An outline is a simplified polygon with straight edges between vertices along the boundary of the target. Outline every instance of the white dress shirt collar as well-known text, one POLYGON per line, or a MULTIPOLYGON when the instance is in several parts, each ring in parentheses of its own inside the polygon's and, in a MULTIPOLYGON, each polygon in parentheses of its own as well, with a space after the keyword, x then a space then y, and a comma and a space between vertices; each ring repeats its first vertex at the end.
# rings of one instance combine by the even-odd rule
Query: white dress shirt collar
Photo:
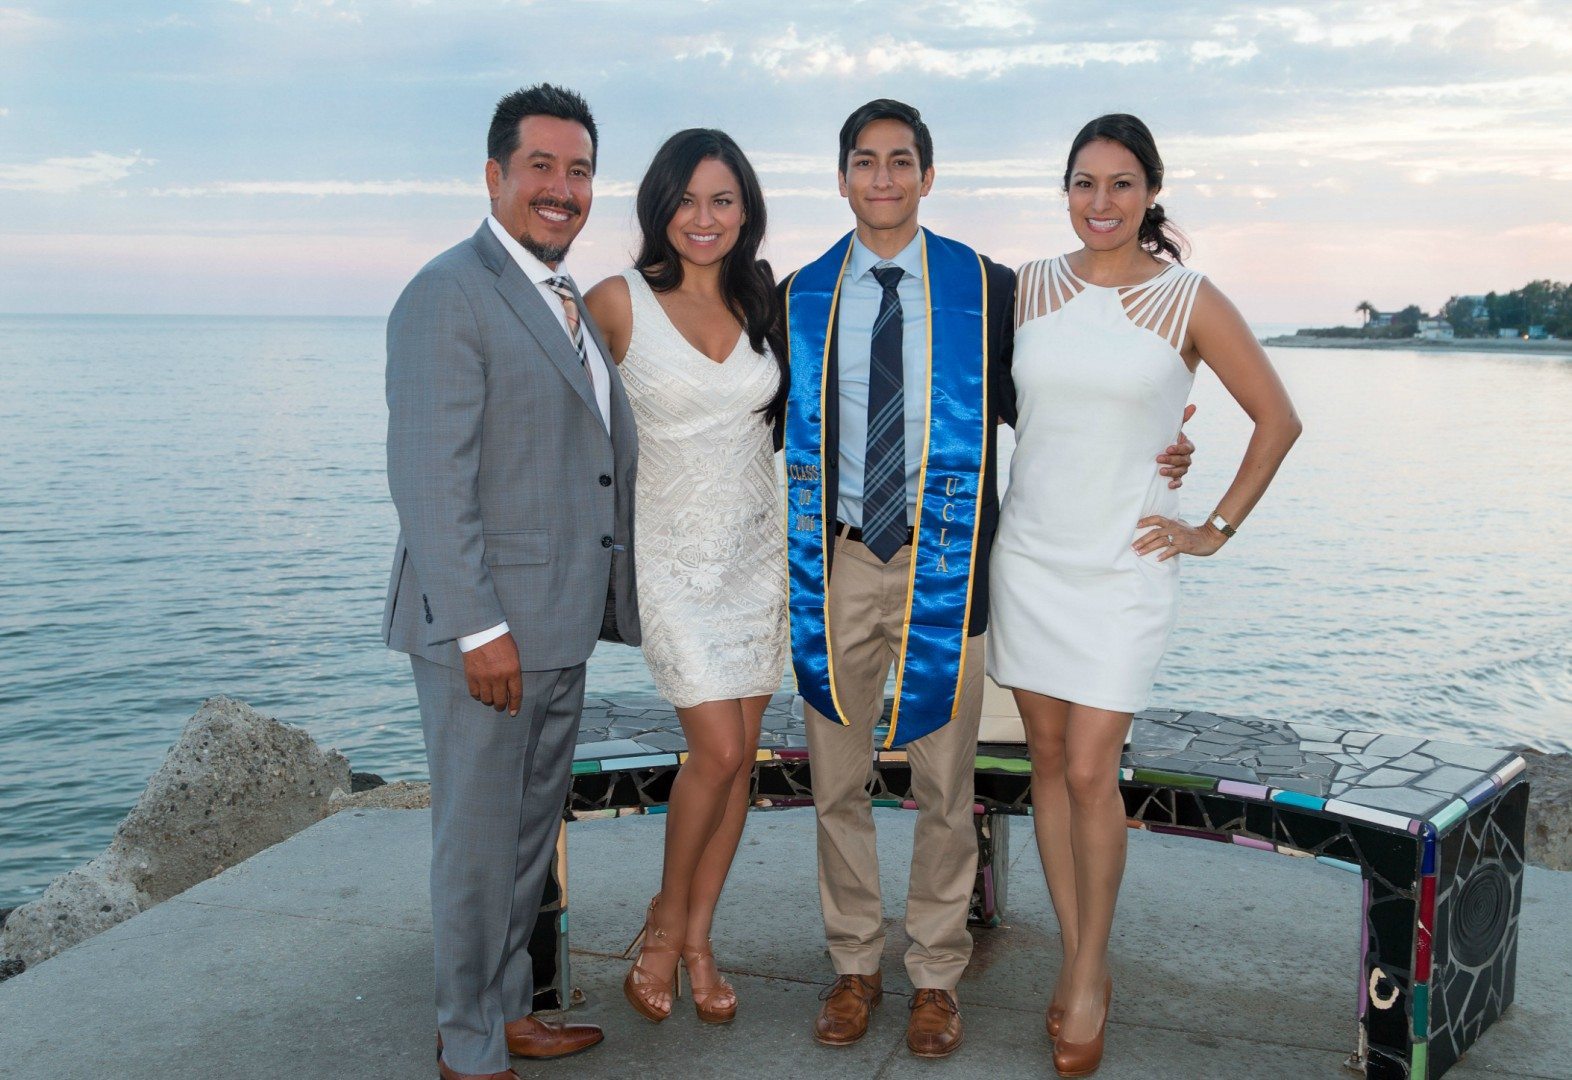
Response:
POLYGON ((555 276, 568 276, 566 271, 560 268, 555 271, 526 249, 511 235, 494 215, 488 215, 487 221, 492 231, 504 248, 534 284, 540 285, 555 276))
POLYGON ((915 280, 921 280, 923 275, 922 236, 920 232, 893 258, 885 259, 877 255, 854 234, 851 253, 846 273, 848 280, 856 280, 867 274, 879 265, 892 264, 899 267, 915 280))

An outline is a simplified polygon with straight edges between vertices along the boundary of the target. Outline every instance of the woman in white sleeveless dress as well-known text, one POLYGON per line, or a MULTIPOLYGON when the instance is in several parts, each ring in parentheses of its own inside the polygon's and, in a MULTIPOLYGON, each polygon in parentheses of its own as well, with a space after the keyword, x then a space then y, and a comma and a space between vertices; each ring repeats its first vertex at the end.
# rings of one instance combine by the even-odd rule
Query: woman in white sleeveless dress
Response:
POLYGON ((1100 1063, 1111 988, 1106 949, 1125 857, 1126 823, 1117 780, 1121 748, 1133 712, 1143 708, 1176 618, 1180 554, 1211 555, 1224 544, 1258 501, 1301 429, 1291 403, 1267 358, 1237 311, 1208 280, 1177 263, 1181 252, 1156 204, 1163 168, 1149 130, 1135 117, 1117 114, 1089 122, 1072 144, 1064 179, 1072 224, 1084 247, 1068 255, 1027 264, 1019 271, 1013 369, 1018 408, 1017 443, 992 558, 988 671, 997 682, 1014 690, 1030 747, 1037 840, 1061 932, 1065 959, 1047 1015, 1060 1075, 1087 1075, 1100 1063), (1170 443, 1199 363, 1207 362, 1256 425, 1236 478, 1205 523, 1192 526, 1178 517, 1177 493, 1153 473, 1151 462, 1170 443))
POLYGON ((736 996, 716 968, 709 941, 712 917, 743 828, 763 709, 781 684, 787 652, 784 514, 774 461, 774 432, 784 401, 785 382, 778 307, 768 267, 755 259, 767 222, 762 192, 752 168, 734 142, 718 130, 690 129, 673 136, 659 149, 639 189, 636 206, 643 239, 635 267, 594 287, 585 299, 620 368, 637 423, 640 455, 635 504, 636 561, 644 656, 659 692, 677 709, 689 750, 669 796, 661 892, 652 901, 623 990, 636 1010, 657 1023, 670 1014, 676 994, 679 963, 687 969, 699 1019, 721 1024, 735 1016, 736 996))

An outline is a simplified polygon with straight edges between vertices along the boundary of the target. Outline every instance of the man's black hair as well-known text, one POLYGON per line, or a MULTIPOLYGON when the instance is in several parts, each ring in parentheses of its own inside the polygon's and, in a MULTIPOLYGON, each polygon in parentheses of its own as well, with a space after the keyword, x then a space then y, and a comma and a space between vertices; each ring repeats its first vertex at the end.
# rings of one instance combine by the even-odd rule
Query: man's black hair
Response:
POLYGON ((596 125, 586 101, 574 91, 547 83, 543 83, 511 92, 497 103, 488 134, 488 158, 496 160, 505 175, 512 155, 519 145, 519 123, 527 117, 541 115, 577 122, 587 130, 592 144, 592 167, 598 150, 598 134, 596 125))
POLYGON ((876 99, 861 106, 850 115, 842 126, 839 139, 840 151, 838 170, 844 174, 847 170, 849 155, 856 147, 856 140, 866 126, 875 121, 888 119, 897 121, 909 127, 914 135, 921 173, 926 173, 933 165, 933 144, 931 134, 916 108, 892 99, 876 99))

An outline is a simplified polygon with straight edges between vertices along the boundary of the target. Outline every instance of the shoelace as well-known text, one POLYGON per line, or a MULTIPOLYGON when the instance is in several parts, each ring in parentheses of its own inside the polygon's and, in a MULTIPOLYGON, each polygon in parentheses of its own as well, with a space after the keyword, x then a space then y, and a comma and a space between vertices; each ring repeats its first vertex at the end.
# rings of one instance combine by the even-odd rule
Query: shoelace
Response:
POLYGON ((849 989, 863 999, 871 998, 876 992, 864 977, 853 975, 841 975, 835 982, 821 991, 818 996, 818 1000, 823 1001, 827 1000, 837 992, 843 988, 849 989))
POLYGON ((914 1010, 921 1005, 929 1001, 937 1003, 945 1010, 955 1015, 959 1013, 958 1006, 951 995, 941 990, 929 989, 925 990, 918 990, 909 1003, 909 1010, 914 1010))

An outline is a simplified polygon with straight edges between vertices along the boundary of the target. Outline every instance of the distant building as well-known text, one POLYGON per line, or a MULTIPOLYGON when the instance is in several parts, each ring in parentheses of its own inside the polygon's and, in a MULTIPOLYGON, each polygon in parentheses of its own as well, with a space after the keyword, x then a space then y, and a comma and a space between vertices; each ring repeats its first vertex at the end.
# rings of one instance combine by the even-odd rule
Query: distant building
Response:
POLYGON ((1471 296, 1459 296, 1455 298, 1456 309, 1466 317, 1476 320, 1484 320, 1488 318, 1488 308, 1485 296, 1471 296))
POLYGON ((1387 312, 1372 312, 1369 317, 1367 324, 1370 327, 1386 327, 1392 325, 1397 313, 1387 312))
POLYGON ((1517 338, 1521 336, 1520 331, 1516 328, 1503 327, 1498 329, 1497 333, 1499 338, 1506 339, 1517 338))
POLYGON ((1417 325, 1416 336, 1423 340, 1453 340, 1455 336, 1454 330, 1450 323, 1443 319, 1427 317, 1421 319, 1417 325))
POLYGON ((1528 328, 1527 337, 1531 340, 1547 340, 1549 337, 1546 327, 1542 325, 1533 325, 1528 328))

